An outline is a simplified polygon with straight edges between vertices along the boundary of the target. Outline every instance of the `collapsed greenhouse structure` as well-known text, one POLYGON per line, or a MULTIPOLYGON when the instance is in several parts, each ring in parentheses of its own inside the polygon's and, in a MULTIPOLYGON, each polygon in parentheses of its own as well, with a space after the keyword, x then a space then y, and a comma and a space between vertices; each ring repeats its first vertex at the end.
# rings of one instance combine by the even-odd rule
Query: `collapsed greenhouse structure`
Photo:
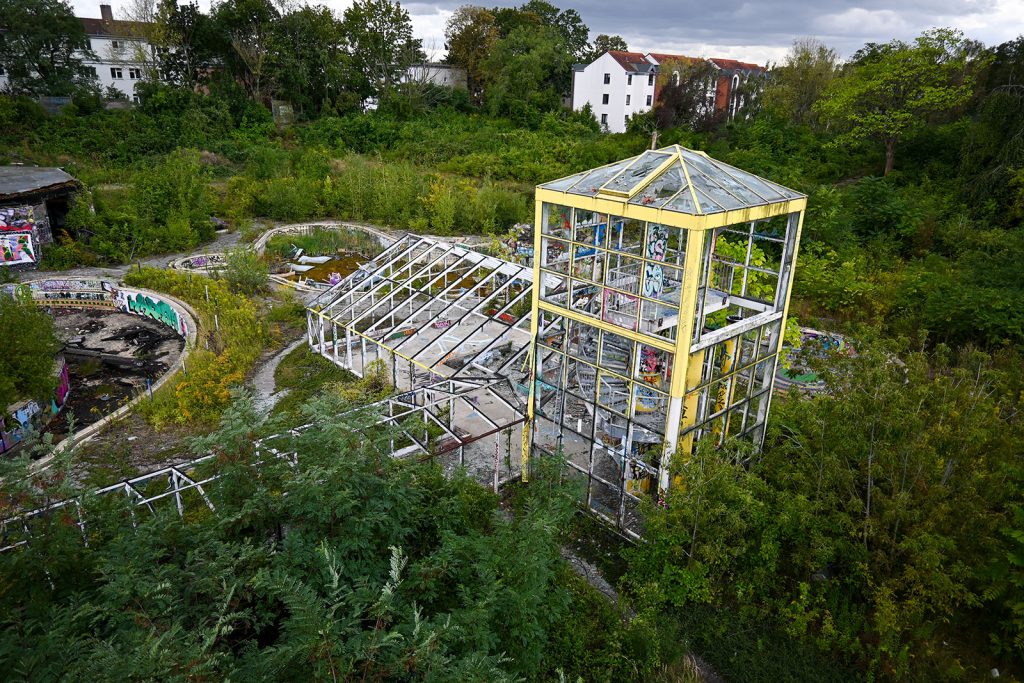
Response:
MULTIPOLYGON (((316 352, 358 375, 382 373, 395 389, 389 397, 368 407, 379 423, 397 427, 392 455, 438 459, 447 470, 465 466, 474 477, 498 484, 529 473, 531 455, 564 457, 566 476, 580 481, 581 503, 631 537, 641 534, 638 506, 644 497, 658 501, 673 483, 673 458, 685 460, 699 441, 720 444, 733 436, 762 444, 784 332, 806 196, 696 152, 675 145, 538 186, 532 268, 435 239, 407 235, 312 302, 307 309, 307 341, 316 352)), ((93 495, 126 495, 131 511, 173 500, 180 515, 190 504, 214 508, 204 489, 220 476, 204 468, 216 459, 209 455, 96 490, 93 495)), ((23 546, 57 514, 69 514, 88 543, 80 498, 70 498, 0 521, 0 552, 23 546)), ((259 457, 296 461, 286 442, 310 424, 256 442, 259 457)))
POLYGON ((565 456, 568 476, 581 479, 585 505, 630 535, 639 534, 638 503, 643 496, 658 498, 671 486, 671 458, 692 452, 696 441, 739 437, 761 444, 784 330, 806 196, 686 148, 672 146, 537 186, 533 268, 440 241, 408 235, 312 303, 308 311, 308 341, 319 354, 361 376, 372 367, 387 374, 398 392, 382 404, 386 419, 417 417, 405 443, 396 444, 396 454, 438 457, 449 467, 463 465, 482 478, 493 470, 495 482, 528 473, 530 454, 565 456))

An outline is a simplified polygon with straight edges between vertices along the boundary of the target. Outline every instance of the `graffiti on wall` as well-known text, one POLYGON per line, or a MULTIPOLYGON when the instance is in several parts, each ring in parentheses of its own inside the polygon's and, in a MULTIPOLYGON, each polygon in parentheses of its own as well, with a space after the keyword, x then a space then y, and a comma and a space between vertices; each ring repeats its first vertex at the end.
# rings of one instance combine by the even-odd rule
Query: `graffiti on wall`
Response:
POLYGON ((645 254, 648 261, 645 265, 645 274, 643 288, 644 297, 656 298, 664 290, 664 271, 662 266, 649 261, 664 261, 666 252, 668 237, 668 230, 662 226, 650 224, 648 228, 648 233, 645 254))
POLYGON ((151 318, 159 321, 178 332, 182 337, 187 336, 187 326, 184 320, 171 305, 158 297, 151 297, 139 292, 121 289, 117 291, 115 298, 115 305, 122 311, 151 318))
POLYGON ((14 233, 12 234, 0 234, 0 265, 9 266, 37 262, 33 247, 31 235, 24 233, 14 233))
POLYGON ((34 206, 17 206, 13 207, 0 208, 0 231, 7 231, 30 232, 35 226, 36 222, 34 210, 34 206))

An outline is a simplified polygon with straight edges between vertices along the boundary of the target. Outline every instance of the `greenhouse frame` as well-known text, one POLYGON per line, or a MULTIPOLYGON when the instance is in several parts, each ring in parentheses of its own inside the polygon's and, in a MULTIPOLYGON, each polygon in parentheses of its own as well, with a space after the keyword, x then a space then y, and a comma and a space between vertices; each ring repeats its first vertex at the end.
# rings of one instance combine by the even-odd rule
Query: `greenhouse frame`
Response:
POLYGON ((671 484, 672 457, 686 458, 701 439, 719 445, 728 437, 745 438, 761 446, 784 331, 806 196, 681 146, 672 146, 537 186, 531 359, 533 372, 529 408, 533 454, 565 456, 568 475, 580 480, 587 507, 632 536, 640 534, 639 503, 644 496, 660 501, 671 484))

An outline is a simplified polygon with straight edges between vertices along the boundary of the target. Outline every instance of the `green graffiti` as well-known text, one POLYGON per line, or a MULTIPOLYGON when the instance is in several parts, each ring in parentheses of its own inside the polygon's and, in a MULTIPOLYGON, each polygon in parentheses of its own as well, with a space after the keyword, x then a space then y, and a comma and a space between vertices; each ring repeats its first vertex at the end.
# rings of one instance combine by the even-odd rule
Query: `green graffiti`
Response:
POLYGON ((134 313, 156 319, 175 330, 178 331, 178 317, 176 312, 165 302, 161 300, 154 300, 141 294, 131 295, 130 293, 127 297, 129 310, 134 313))

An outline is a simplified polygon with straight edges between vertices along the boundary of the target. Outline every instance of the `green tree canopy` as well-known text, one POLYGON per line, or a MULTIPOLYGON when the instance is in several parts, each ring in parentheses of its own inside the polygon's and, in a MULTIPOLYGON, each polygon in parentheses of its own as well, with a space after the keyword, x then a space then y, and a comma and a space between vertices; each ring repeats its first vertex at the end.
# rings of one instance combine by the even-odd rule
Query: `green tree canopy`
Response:
POLYGON ((499 32, 494 13, 484 7, 465 5, 458 8, 448 20, 445 33, 448 62, 466 70, 467 78, 467 88, 474 103, 478 104, 482 103, 486 74, 484 70, 484 63, 499 38, 499 32))
POLYGON ((798 125, 814 123, 816 119, 814 106, 837 75, 838 55, 836 51, 815 38, 800 38, 793 43, 782 64, 773 69, 764 94, 766 108, 798 125))
POLYGON ((619 35, 598 34, 592 43, 591 48, 584 61, 590 62, 594 60, 609 51, 628 51, 628 46, 625 40, 619 35))
POLYGON ((424 59, 421 41, 413 37, 411 20, 407 11, 399 3, 388 0, 358 0, 345 10, 343 19, 345 32, 356 77, 352 87, 363 97, 378 96, 398 83, 408 66, 424 59))
POLYGON ((56 336, 52 319, 32 302, 13 299, 5 293, 0 293, 0 338, 4 339, 6 349, 0 356, 0 413, 16 401, 26 399, 47 400, 57 386, 53 371, 54 356, 62 347, 56 336))
POLYGON ((81 56, 89 51, 89 44, 81 23, 75 16, 70 5, 62 0, 0 0, 0 64, 8 78, 7 88, 14 94, 68 96, 79 86, 93 84, 95 76, 92 70, 84 65, 81 56))
POLYGON ((976 56, 976 44, 965 39, 960 31, 949 29, 934 29, 924 33, 911 44, 896 41, 883 45, 870 44, 856 54, 844 73, 827 88, 824 97, 814 106, 817 112, 846 130, 835 142, 870 139, 883 143, 885 151, 885 175, 893 169, 896 144, 909 133, 923 126, 930 117, 951 112, 968 102, 972 95, 977 71, 983 61, 976 56))

